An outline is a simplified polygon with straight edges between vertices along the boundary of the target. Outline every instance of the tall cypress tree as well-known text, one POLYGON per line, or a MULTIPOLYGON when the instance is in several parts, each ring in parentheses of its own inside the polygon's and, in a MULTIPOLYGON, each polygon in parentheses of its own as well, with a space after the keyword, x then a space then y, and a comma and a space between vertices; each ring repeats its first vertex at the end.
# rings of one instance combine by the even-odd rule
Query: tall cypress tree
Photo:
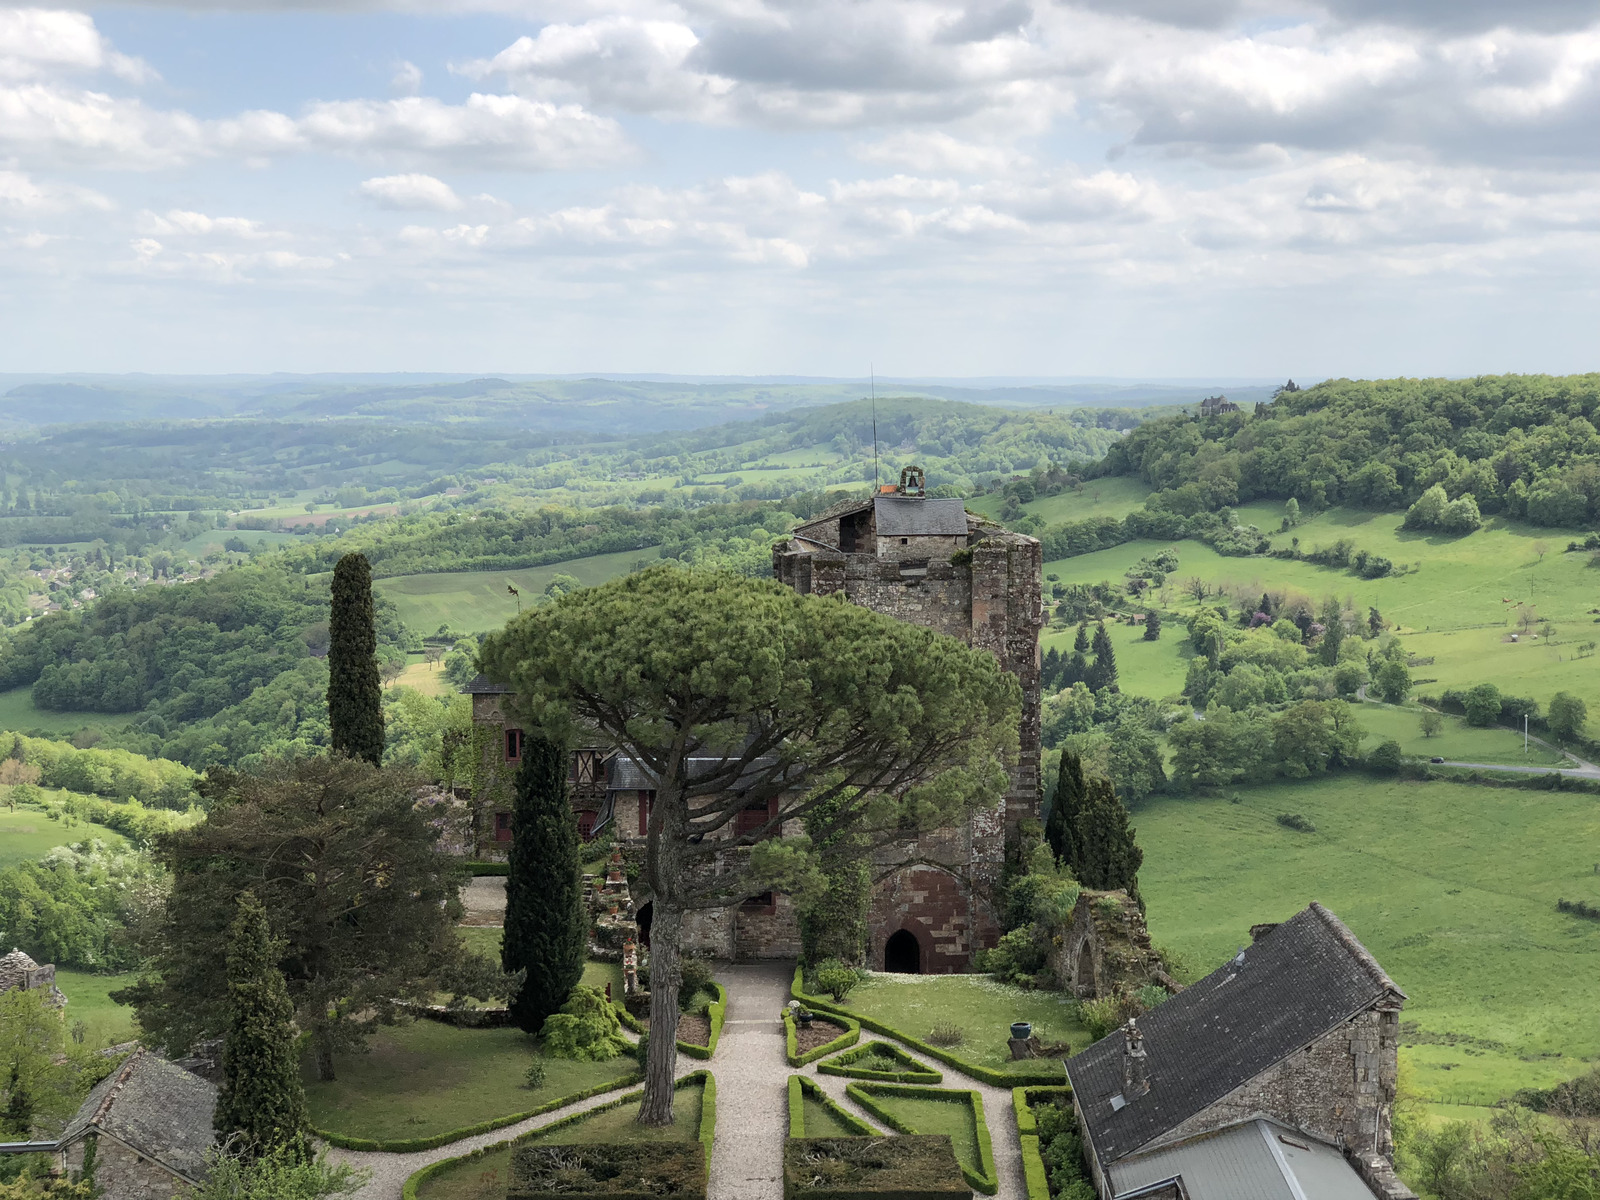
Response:
POLYGON ((1113 645, 1105 626, 1102 621, 1097 627, 1093 640, 1094 661, 1089 667, 1085 681, 1092 692, 1116 685, 1118 675, 1113 645))
POLYGON ((375 766, 381 765, 384 743, 381 685, 376 659, 376 639, 370 565, 363 554, 352 552, 340 558, 333 575, 329 638, 329 676, 328 703, 333 753, 364 759, 375 766))
POLYGON ((1086 781, 1083 801, 1076 815, 1073 873, 1083 886, 1101 890, 1125 890, 1137 899, 1137 873, 1143 859, 1142 850, 1136 845, 1135 830, 1129 825, 1129 815, 1110 781, 1100 778, 1091 778, 1086 781))
POLYGON ((305 1133, 305 1104, 296 1044, 293 1006, 277 961, 283 947, 271 935, 265 909, 252 892, 241 892, 227 941, 228 1026, 222 1056, 222 1081, 214 1114, 214 1127, 221 1138, 237 1137, 246 1153, 253 1156, 284 1150, 302 1159, 310 1152, 305 1133))
POLYGON ((567 798, 567 756, 564 747, 537 736, 524 740, 522 764, 517 775, 502 947, 502 967, 508 974, 526 970, 525 982, 510 1005, 512 1021, 526 1032, 537 1033, 548 1016, 559 1010, 582 977, 586 946, 587 918, 583 908, 576 821, 567 798))
POLYGON ((1059 864, 1071 868, 1075 858, 1076 826, 1077 816, 1084 799, 1084 778, 1080 758, 1070 750, 1064 749, 1061 757, 1054 800, 1045 827, 1046 841, 1059 864))
POLYGON ((1143 638, 1147 641, 1159 640, 1161 628, 1161 620, 1159 612, 1154 609, 1147 611, 1143 638))

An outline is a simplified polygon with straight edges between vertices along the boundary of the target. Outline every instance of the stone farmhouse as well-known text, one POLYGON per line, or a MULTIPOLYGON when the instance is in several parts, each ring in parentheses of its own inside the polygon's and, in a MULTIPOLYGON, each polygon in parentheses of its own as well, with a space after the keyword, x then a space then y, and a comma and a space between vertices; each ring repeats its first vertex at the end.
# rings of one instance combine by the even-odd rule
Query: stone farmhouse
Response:
POLYGON ((1239 412, 1240 409, 1238 405, 1228 400, 1225 395, 1219 395, 1202 399, 1199 408, 1199 415, 1203 417, 1239 412))
POLYGON ((104 1200, 165 1200, 186 1194, 203 1183, 209 1174, 207 1154, 213 1145, 213 1114, 217 1097, 216 1085, 144 1049, 138 1049, 115 1071, 92 1090, 56 1145, 61 1167, 75 1175, 84 1169, 86 1157, 93 1146, 93 1178, 104 1200))
MULTIPOLYGON (((992 652, 1021 683, 1024 698, 1019 753, 1006 794, 965 824, 902 842, 879 855, 869 919, 869 965, 878 969, 929 973, 966 971, 976 950, 992 945, 1001 931, 994 897, 1003 864, 1006 835, 1021 819, 1038 817, 1040 797, 1040 678, 1038 638, 1043 621, 1040 543, 966 512, 961 501, 926 496, 922 471, 913 467, 872 497, 845 502, 804 523, 774 548, 774 574, 802 594, 837 594, 886 614, 943 632, 992 652)), ((488 857, 502 855, 511 837, 511 779, 521 759, 523 732, 508 713, 506 688, 480 676, 469 685, 482 784, 473 799, 475 852, 488 857)), ((575 749, 569 773, 570 798, 585 838, 611 829, 623 847, 644 837, 654 783, 632 760, 603 745, 575 749)), ((797 916, 787 897, 771 893, 749 898, 738 909, 690 913, 684 928, 684 948, 725 958, 792 958, 800 949, 797 916)), ((761 829, 774 814, 763 805, 736 820, 727 837, 761 829)), ((648 939, 649 903, 636 914, 643 938, 648 939)))
POLYGON ((1103 1200, 1416 1200, 1393 1173, 1392 1108, 1396 1094, 1399 1015, 1406 996, 1335 914, 1315 902, 1285 923, 1253 927, 1253 942, 1225 966, 1066 1062, 1096 1187, 1103 1200))

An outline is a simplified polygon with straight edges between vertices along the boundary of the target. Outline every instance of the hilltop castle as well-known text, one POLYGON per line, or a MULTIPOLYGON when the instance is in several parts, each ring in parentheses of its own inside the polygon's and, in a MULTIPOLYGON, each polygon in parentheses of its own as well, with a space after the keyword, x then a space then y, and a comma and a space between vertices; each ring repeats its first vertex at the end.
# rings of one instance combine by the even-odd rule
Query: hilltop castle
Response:
MULTIPOLYGON (((803 594, 840 595, 874 610, 942 632, 989 651, 1018 679, 1024 692, 1018 754, 1005 795, 961 826, 898 842, 877 856, 869 921, 868 963, 876 969, 931 973, 969 970, 974 951, 993 945, 1002 929, 994 901, 1009 832, 1024 818, 1038 818, 1040 800, 1040 673, 1038 638, 1043 621, 1040 542, 967 513, 961 501, 926 496, 922 470, 912 467, 876 495, 839 504, 798 527, 774 548, 774 575, 803 594)), ((522 758, 523 732, 505 709, 508 689, 481 676, 469 685, 480 778, 470 839, 478 856, 499 857, 511 840, 511 779, 522 758)), ((655 784, 638 765, 608 746, 577 747, 569 765, 569 796, 585 839, 610 831, 624 850, 644 839, 655 784)), ((682 930, 685 949, 721 958, 792 958, 800 951, 797 915, 788 897, 767 892, 736 907, 687 913, 682 930)), ((759 828, 774 814, 764 807, 736 819, 729 835, 759 828)), ((646 901, 635 916, 647 940, 651 914, 646 901)))

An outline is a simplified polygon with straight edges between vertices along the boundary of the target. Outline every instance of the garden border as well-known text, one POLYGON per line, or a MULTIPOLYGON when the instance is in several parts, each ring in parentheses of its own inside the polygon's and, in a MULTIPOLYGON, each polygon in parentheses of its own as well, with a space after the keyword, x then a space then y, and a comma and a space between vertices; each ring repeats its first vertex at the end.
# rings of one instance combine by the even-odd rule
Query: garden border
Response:
POLYGON ((861 1025, 858 1021, 832 1012, 825 1014, 832 1020, 841 1020, 845 1027, 845 1032, 832 1040, 802 1054, 798 1051, 797 1026, 792 1010, 785 1009, 784 1014, 786 1062, 792 1067, 801 1067, 835 1052, 847 1049, 859 1042, 861 1025))
POLYGON ((1036 1093, 1062 1093, 1070 1097, 1072 1089, 1068 1086, 1048 1086, 1044 1087, 1017 1087, 1012 1090, 1014 1109, 1018 1125, 1024 1176, 1028 1200, 1051 1200, 1046 1167, 1043 1163, 1037 1131, 1037 1121, 1032 1108, 1032 1095, 1036 1093))
POLYGON ((493 1131, 618 1088, 630 1087, 642 1081, 643 1076, 636 1070, 600 1085, 550 1101, 532 1110, 495 1118, 466 1127, 420 1138, 383 1140, 358 1138, 315 1128, 309 1129, 312 1135, 340 1148, 356 1151, 399 1153, 412 1153, 436 1148, 464 1138, 493 1131))
POLYGON ((813 1080, 801 1075, 790 1075, 788 1085, 789 1123, 789 1138, 805 1138, 803 1111, 804 1099, 808 1095, 829 1110, 832 1115, 848 1128, 854 1130, 858 1136, 878 1137, 880 1132, 846 1110, 816 1084, 813 1080))
POLYGON ((957 1158, 957 1163, 968 1183, 976 1190, 988 1195, 995 1195, 999 1189, 999 1180, 981 1094, 975 1090, 961 1089, 940 1089, 897 1084, 850 1083, 846 1089, 847 1095, 889 1127, 907 1135, 917 1136, 920 1132, 875 1102, 873 1097, 882 1095, 935 1100, 948 1103, 965 1103, 974 1120, 979 1162, 978 1170, 970 1169, 957 1158))
POLYGON ((1002 1072, 967 1061, 864 1014, 848 1012, 837 1006, 804 993, 802 968, 797 965, 791 988, 791 995, 809 1008, 834 1016, 845 1017, 872 1031, 900 1041, 925 1055, 954 1068, 969 1077, 994 1086, 1008 1088, 1022 1086, 1057 1086, 1065 1081, 1065 1069, 1062 1065, 1058 1072, 1002 1072))
MULTIPOLYGON (((478 1148, 464 1154, 442 1159, 421 1168, 407 1177, 402 1187, 401 1200, 417 1200, 418 1190, 423 1183, 447 1167, 486 1155, 536 1134, 542 1134, 619 1106, 643 1095, 643 1089, 638 1089, 591 1108, 561 1118, 526 1134, 478 1148)), ((674 1083, 675 1090, 692 1081, 704 1081, 700 1121, 700 1136, 709 1172, 711 1145, 706 1136, 708 1096, 710 1109, 710 1124, 714 1135, 715 1115, 715 1082, 709 1071, 701 1069, 684 1076, 674 1083)))
POLYGON ((818 1072, 871 1081, 931 1085, 943 1082, 943 1073, 926 1067, 893 1043, 881 1041, 866 1042, 818 1064, 818 1072), (892 1072, 852 1067, 851 1063, 879 1049, 886 1050, 889 1055, 913 1064, 919 1068, 892 1072))
MULTIPOLYGON (((714 1055, 725 1020, 728 1000, 727 988, 713 979, 708 985, 716 989, 717 997, 707 1009, 707 1015, 710 1022, 709 1046, 702 1046, 677 1039, 676 1044, 679 1051, 698 1060, 708 1060, 714 1055)), ((641 1035, 647 1032, 647 1027, 625 1008, 615 1005, 621 1023, 633 1032, 641 1035)))

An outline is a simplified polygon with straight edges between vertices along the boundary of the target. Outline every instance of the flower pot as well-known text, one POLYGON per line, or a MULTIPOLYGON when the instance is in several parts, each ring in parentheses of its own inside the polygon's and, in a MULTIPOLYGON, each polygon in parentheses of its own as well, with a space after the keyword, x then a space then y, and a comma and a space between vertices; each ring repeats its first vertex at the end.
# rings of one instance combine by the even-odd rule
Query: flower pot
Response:
POLYGON ((815 1015, 808 1011, 802 1011, 796 1014, 796 1019, 799 1025, 804 1026, 810 1026, 815 1015))
POLYGON ((1030 1022, 1013 1022, 1010 1027, 1011 1038, 1015 1040, 1027 1040, 1032 1034, 1032 1027, 1030 1022))

